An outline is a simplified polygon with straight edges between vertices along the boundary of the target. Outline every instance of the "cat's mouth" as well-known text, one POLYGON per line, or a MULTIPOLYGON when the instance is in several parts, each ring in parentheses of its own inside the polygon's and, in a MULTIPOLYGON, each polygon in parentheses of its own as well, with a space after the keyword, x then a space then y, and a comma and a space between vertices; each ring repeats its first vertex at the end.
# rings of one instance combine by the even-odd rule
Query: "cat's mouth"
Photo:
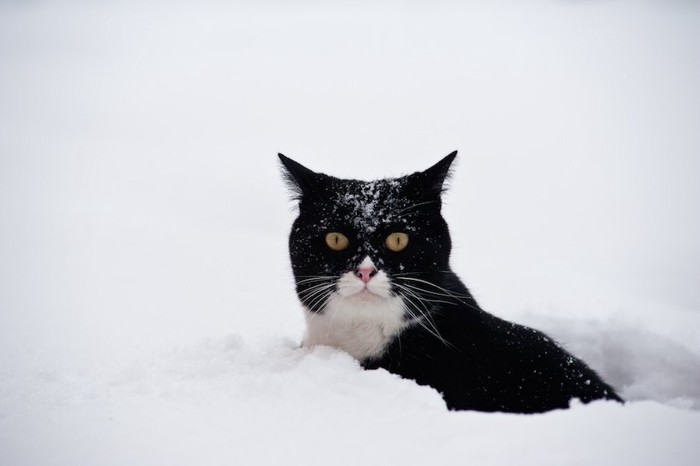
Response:
POLYGON ((347 298, 356 298, 375 297, 379 297, 383 298, 384 296, 379 292, 375 290, 371 289, 366 285, 363 287, 352 287, 355 289, 349 290, 346 289, 344 293, 341 293, 341 295, 347 298))
POLYGON ((390 286, 388 278, 383 272, 379 272, 370 280, 364 281, 351 272, 342 275, 338 283, 338 291, 341 296, 345 298, 355 299, 361 301, 368 301, 390 298, 390 286))

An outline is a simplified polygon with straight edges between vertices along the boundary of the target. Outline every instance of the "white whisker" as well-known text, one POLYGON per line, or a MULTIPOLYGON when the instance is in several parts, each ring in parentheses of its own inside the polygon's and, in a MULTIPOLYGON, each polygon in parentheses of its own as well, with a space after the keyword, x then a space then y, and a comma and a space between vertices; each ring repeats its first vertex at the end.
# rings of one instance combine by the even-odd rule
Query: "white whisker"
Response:
MULTIPOLYGON (((436 294, 442 296, 449 296, 447 295, 439 294, 427 291, 420 288, 407 285, 403 285, 396 283, 394 283, 395 286, 406 291, 409 291, 415 294, 416 291, 427 292, 431 294, 436 294)), ((421 300, 432 303, 441 303, 453 305, 456 305, 456 303, 452 301, 448 301, 436 299, 431 299, 421 296, 421 300)))
POLYGON ((338 277, 336 276, 315 276, 317 277, 312 277, 297 281, 296 282, 297 285, 304 283, 316 281, 323 281, 330 280, 338 277))
POLYGON ((403 213, 409 210, 414 209, 423 205, 432 204, 432 203, 436 203, 439 201, 427 201, 420 203, 411 205, 399 211, 396 215, 399 216, 403 213))
POLYGON ((332 294, 333 293, 335 293, 335 290, 329 289, 312 299, 314 300, 309 304, 309 308, 312 309, 315 305, 319 304, 324 303, 324 305, 320 307, 325 307, 325 304, 327 300, 326 298, 332 294))
POLYGON ((429 333, 434 336, 439 340, 446 346, 456 348, 456 347, 444 339, 439 333, 435 327, 433 322, 429 319, 427 315, 420 310, 406 295, 402 294, 401 296, 404 301, 404 309, 415 321, 419 325, 425 330, 429 333), (409 303, 420 315, 420 317, 413 313, 408 306, 409 303), (423 319, 427 320, 435 330, 431 329, 431 328, 424 324, 423 319))
POLYGON ((427 284, 436 288, 446 293, 450 296, 457 298, 471 298, 471 296, 463 294, 456 293, 446 289, 428 281, 411 277, 396 277, 397 279, 404 280, 414 281, 427 284))
POLYGON ((434 332, 439 338, 443 343, 448 344, 440 334, 435 323, 431 317, 430 310, 423 300, 417 294, 406 289, 404 289, 404 293, 402 297, 410 301, 414 306, 419 313, 424 316, 435 332, 434 332), (425 311, 424 312, 419 308, 410 300, 406 294, 410 294, 412 298, 416 299, 421 305, 425 311))

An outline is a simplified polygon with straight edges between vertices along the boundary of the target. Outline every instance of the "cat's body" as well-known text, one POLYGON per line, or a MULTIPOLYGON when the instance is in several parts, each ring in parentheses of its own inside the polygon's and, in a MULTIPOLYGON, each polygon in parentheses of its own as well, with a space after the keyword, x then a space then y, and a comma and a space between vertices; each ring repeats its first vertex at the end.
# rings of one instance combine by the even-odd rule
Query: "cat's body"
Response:
POLYGON ((307 329, 304 346, 325 345, 340 348, 358 359, 365 368, 381 368, 437 389, 443 396, 449 408, 530 413, 567 407, 572 397, 587 402, 597 399, 621 400, 614 390, 584 363, 567 352, 547 336, 533 329, 504 321, 482 310, 449 266, 451 244, 447 225, 440 213, 443 184, 455 156, 454 152, 430 169, 400 178, 369 182, 339 179, 311 171, 280 154, 288 180, 300 203, 300 214, 293 225, 290 237, 290 254, 299 296, 306 313, 307 329))

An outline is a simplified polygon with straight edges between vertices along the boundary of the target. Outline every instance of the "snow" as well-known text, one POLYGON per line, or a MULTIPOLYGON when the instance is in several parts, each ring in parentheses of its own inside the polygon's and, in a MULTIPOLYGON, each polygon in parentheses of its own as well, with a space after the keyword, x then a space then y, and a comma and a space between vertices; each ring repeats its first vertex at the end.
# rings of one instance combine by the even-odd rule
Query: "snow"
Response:
POLYGON ((139 359, 126 364, 93 368, 81 375, 62 372, 28 374, 22 386, 29 392, 10 396, 23 402, 8 415, 4 405, 2 439, 4 464, 81 464, 87 460, 92 464, 275 464, 279 462, 313 464, 348 464, 388 462, 423 464, 432 460, 449 465, 474 460, 488 464, 507 464, 518 461, 546 464, 605 462, 611 464, 661 464, 673 457, 674 464, 695 464, 697 456, 698 413, 645 400, 624 405, 600 402, 540 416, 447 412, 438 393, 383 371, 363 371, 351 356, 322 346, 311 351, 298 348, 295 341, 282 339, 248 342, 239 337, 227 337, 177 349, 151 359, 139 359))
POLYGON ((0 465, 68 464, 427 464, 698 464, 700 420, 700 185, 695 181, 700 170, 699 9, 693 2, 445 2, 429 5, 377 2, 283 4, 274 2, 76 2, 0 2, 0 455, 0 465), (294 216, 275 156, 280 150, 313 170, 368 181, 428 168, 454 148, 460 151, 443 208, 453 237, 452 265, 484 308, 501 317, 540 328, 589 363, 630 400, 625 406, 604 402, 533 416, 446 411, 438 393, 382 371, 363 371, 349 355, 327 348, 299 349, 305 322, 294 292, 285 241, 294 216))
POLYGON ((397 195, 402 183, 396 179, 388 179, 357 183, 357 193, 343 193, 338 196, 338 206, 346 209, 349 205, 352 218, 352 225, 359 230, 367 234, 373 234, 381 224, 401 220, 399 215, 408 207, 403 197, 397 195))

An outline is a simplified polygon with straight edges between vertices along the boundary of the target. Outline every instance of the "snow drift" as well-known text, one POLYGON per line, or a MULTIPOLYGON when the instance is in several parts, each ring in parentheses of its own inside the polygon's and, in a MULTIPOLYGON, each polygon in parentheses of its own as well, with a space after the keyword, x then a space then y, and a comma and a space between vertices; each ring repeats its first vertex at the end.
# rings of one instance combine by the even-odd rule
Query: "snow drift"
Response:
POLYGON ((64 464, 353 464, 364 463, 443 464, 698 464, 700 420, 700 218, 700 174, 699 11, 693 2, 440 2, 422 6, 388 1, 323 4, 312 2, 117 2, 1 2, 0 8, 0 463, 9 465, 64 464), (424 169, 455 148, 461 154, 444 209, 454 242, 452 265, 485 309, 501 317, 544 330, 597 370, 630 401, 624 406, 600 402, 537 416, 449 412, 436 391, 381 371, 364 371, 347 355, 329 348, 299 349, 304 322, 294 296, 285 239, 293 217, 274 154, 282 151, 316 170, 346 177, 370 179, 424 169))

